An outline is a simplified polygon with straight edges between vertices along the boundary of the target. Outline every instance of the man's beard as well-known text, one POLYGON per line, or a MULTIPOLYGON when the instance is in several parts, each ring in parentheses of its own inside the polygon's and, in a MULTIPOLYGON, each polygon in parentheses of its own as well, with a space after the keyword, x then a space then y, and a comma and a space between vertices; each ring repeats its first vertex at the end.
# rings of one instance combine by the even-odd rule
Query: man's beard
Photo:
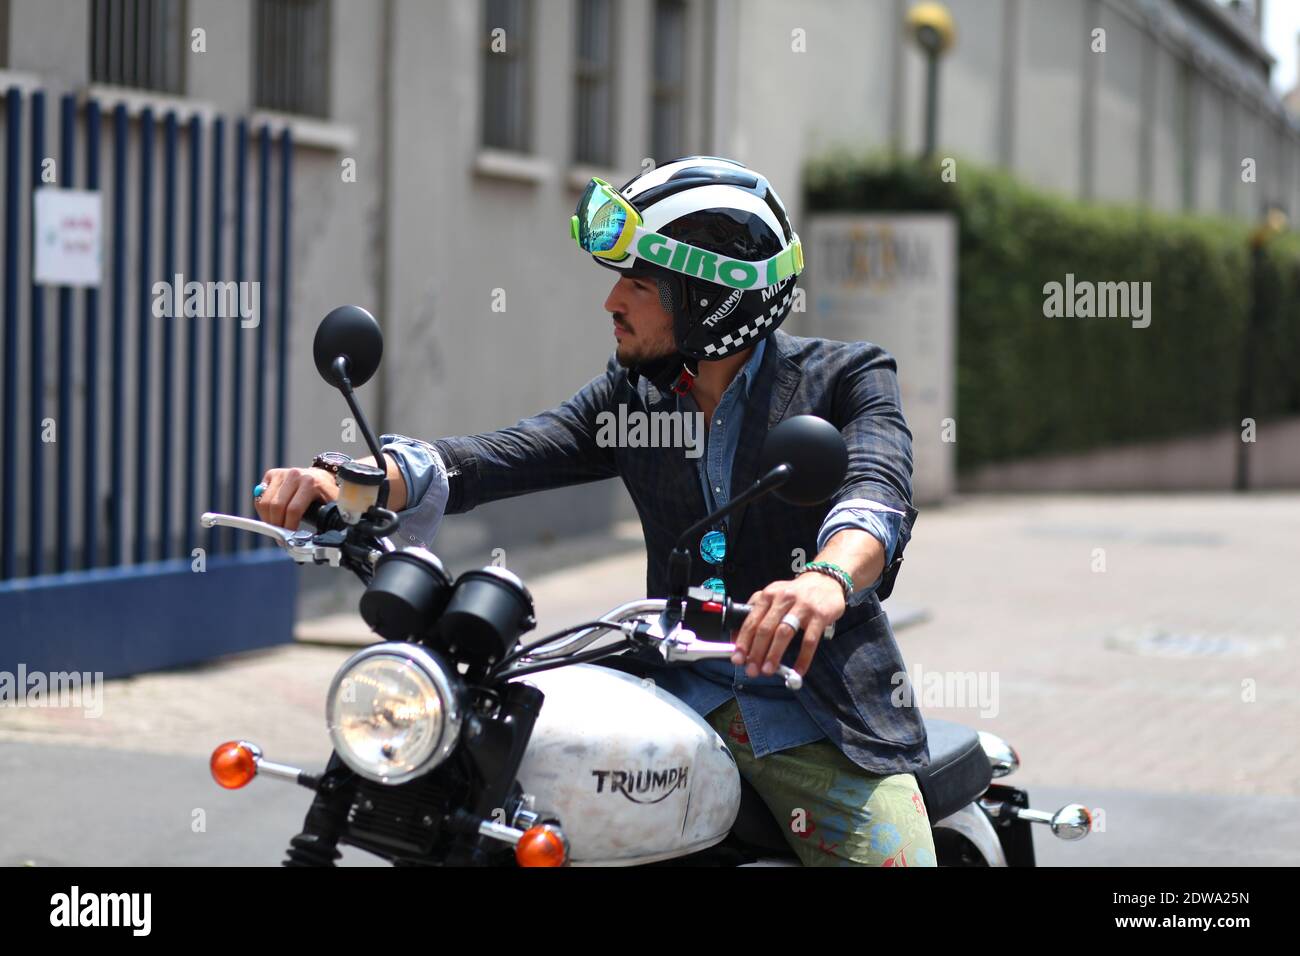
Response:
MULTIPOLYGON (((676 352, 676 344, 670 328, 663 337, 648 340, 645 333, 634 334, 617 342, 616 353, 616 360, 622 368, 626 368, 668 357, 676 352)), ((628 332, 628 326, 622 323, 621 329, 628 332)))
POLYGON ((626 368, 671 356, 676 350, 673 345, 669 343, 659 348, 642 348, 640 343, 623 341, 618 343, 616 354, 616 360, 621 367, 626 368))

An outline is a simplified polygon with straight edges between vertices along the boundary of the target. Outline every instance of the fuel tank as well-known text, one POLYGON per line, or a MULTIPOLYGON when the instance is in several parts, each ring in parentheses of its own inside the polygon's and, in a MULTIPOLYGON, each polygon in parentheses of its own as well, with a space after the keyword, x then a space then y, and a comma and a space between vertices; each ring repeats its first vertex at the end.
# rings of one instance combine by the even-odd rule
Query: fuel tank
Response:
POLYGON ((682 701, 649 682, 599 665, 579 664, 520 677, 540 689, 546 696, 518 775, 524 792, 533 795, 535 811, 558 818, 569 841, 572 865, 636 865, 676 857, 706 848, 724 839, 736 818, 740 796, 740 778, 732 755, 708 723, 682 701))

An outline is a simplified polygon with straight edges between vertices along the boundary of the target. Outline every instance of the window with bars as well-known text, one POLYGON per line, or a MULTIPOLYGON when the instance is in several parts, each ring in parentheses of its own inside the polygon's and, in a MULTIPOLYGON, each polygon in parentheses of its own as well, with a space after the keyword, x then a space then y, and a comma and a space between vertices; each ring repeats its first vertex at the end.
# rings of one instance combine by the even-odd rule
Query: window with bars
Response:
POLYGON ((484 146, 527 153, 531 145, 531 132, 529 120, 529 35, 531 4, 526 0, 486 0, 485 7, 483 54, 482 140, 484 146))
POLYGON ((579 0, 577 11, 577 57, 575 67, 575 125, 574 162, 606 166, 613 165, 614 141, 614 113, 613 106, 614 86, 613 51, 615 32, 613 0, 579 0))
POLYGON ((257 108, 322 118, 329 116, 330 0, 256 0, 254 12, 255 53, 254 70, 254 101, 257 108))
POLYGON ((92 0, 90 26, 90 73, 92 82, 179 94, 184 90, 183 58, 187 48, 184 27, 184 0, 92 0))
POLYGON ((684 0, 655 0, 653 34, 653 64, 651 126, 651 151, 656 162, 660 163, 680 157, 683 153, 685 113, 685 91, 686 5, 684 0))

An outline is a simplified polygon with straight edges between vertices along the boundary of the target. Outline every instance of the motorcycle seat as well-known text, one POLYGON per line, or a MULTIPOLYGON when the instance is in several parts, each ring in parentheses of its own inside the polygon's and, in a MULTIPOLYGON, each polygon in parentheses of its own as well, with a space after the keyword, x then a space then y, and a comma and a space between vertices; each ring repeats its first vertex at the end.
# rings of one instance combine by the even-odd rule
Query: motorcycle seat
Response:
MULTIPOLYGON (((932 825, 972 802, 985 792, 992 779, 991 767, 975 731, 963 725, 944 720, 925 718, 930 756, 930 763, 915 774, 932 825)), ((785 856, 793 855, 777 821, 757 791, 742 776, 740 808, 731 832, 733 838, 754 851, 785 856)))
POLYGON ((930 758, 929 764, 915 773, 932 825, 972 802, 985 792, 992 780, 991 766, 979 740, 977 732, 966 726, 945 720, 925 718, 930 758))

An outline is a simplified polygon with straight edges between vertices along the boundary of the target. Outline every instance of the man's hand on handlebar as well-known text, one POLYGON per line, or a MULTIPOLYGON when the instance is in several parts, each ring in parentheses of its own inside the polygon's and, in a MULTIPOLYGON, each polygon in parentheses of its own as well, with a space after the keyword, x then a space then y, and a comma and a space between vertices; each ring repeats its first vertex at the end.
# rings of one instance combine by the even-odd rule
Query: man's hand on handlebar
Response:
MULTIPOLYGON (((328 471, 316 468, 274 468, 268 470, 261 479, 262 493, 255 501, 255 507, 260 520, 295 531, 312 504, 332 502, 338 498, 339 488, 335 476, 328 471)), ((386 453, 382 455, 388 481, 389 493, 386 507, 393 512, 403 511, 407 503, 407 489, 401 471, 393 454, 386 453)), ((357 461, 363 464, 373 464, 375 459, 367 457, 357 461)))
POLYGON ((733 638, 738 651, 731 658, 733 664, 744 664, 749 678, 775 673, 786 649, 797 631, 781 619, 792 614, 801 623, 802 635, 799 655, 792 668, 802 676, 806 675, 826 627, 838 620, 845 610, 844 594, 840 586, 832 578, 810 573, 788 580, 774 582, 750 598, 751 609, 741 629, 733 638))
POLYGON ((335 476, 328 471, 318 468, 291 468, 270 468, 261 479, 264 492, 254 501, 258 517, 267 523, 296 531, 309 506, 315 502, 327 502, 335 500, 339 493, 335 476))

